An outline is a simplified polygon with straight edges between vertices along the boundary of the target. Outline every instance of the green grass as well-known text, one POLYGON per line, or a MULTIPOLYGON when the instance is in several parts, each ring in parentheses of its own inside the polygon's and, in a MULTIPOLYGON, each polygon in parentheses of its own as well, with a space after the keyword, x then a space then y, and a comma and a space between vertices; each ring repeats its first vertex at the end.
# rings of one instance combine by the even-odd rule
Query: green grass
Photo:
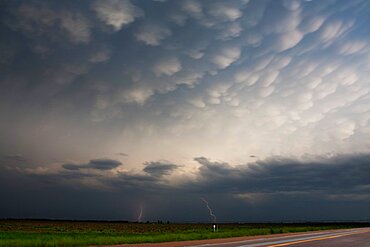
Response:
POLYGON ((242 236, 248 236, 308 231, 358 227, 367 225, 335 224, 291 224, 287 225, 279 224, 220 224, 218 233, 212 232, 211 224, 145 224, 123 223, 101 222, 79 222, 57 221, 0 221, 0 246, 77 246, 100 245, 131 243, 147 243, 190 240, 233 237, 242 236))

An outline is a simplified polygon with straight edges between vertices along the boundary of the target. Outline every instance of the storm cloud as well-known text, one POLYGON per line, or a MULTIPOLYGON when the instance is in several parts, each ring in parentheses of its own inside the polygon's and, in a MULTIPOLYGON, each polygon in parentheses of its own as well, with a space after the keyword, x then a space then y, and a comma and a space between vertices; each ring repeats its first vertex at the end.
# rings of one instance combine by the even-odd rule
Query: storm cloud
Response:
MULTIPOLYGON (((369 166, 370 160, 370 155, 366 154, 329 156, 321 157, 308 157, 304 160, 280 157, 275 157, 246 164, 234 166, 223 162, 213 161, 206 158, 194 158, 201 165, 196 174, 196 178, 190 178, 175 184, 160 178, 170 170, 175 169, 173 164, 164 164, 156 162, 148 162, 141 172, 123 171, 112 174, 90 172, 84 173, 78 170, 63 171, 64 165, 59 170, 52 173, 39 170, 18 170, 2 167, 2 188, 15 190, 15 185, 9 181, 16 178, 23 187, 17 187, 17 193, 21 194, 28 191, 27 186, 32 186, 31 194, 37 191, 47 194, 52 194, 54 190, 68 192, 71 200, 76 200, 79 193, 92 194, 97 193, 90 200, 103 200, 105 192, 115 197, 123 194, 122 202, 119 198, 121 208, 130 211, 132 206, 139 202, 144 201, 149 204, 153 203, 162 207, 181 211, 187 198, 191 200, 185 204, 194 209, 194 217, 200 217, 206 219, 206 215, 201 215, 203 203, 196 203, 200 196, 207 196, 223 222, 233 219, 245 220, 254 219, 268 220, 271 215, 265 218, 262 214, 252 216, 249 211, 242 210, 246 207, 255 212, 271 203, 277 206, 276 210, 270 208, 272 214, 279 212, 280 208, 284 206, 293 208, 305 201, 307 211, 311 203, 317 202, 325 212, 327 205, 346 204, 349 211, 367 204, 370 200, 369 193, 370 188, 368 179, 370 172, 369 166), (238 219, 226 212, 232 208, 238 212, 238 219), (159 167, 155 171, 148 175, 148 167, 159 167), (229 200, 230 205, 225 205, 224 200, 229 200)), ((335 219, 329 217, 338 217, 342 219, 348 219, 346 215, 340 217, 327 209, 328 217, 317 218, 314 213, 310 212, 307 217, 297 216, 294 209, 291 213, 286 213, 288 220, 298 220, 314 218, 321 220, 335 219)), ((165 213, 159 209, 152 208, 150 218, 164 217, 165 213)), ((176 220, 185 219, 175 214, 166 214, 167 219, 176 220)), ((90 210, 97 212, 101 211, 103 206, 95 205, 90 210)), ((7 212, 11 212, 4 203, 1 207, 7 212)), ((350 217, 360 217, 354 211, 350 217)), ((125 214, 128 219, 134 215, 125 214)), ((97 213, 97 217, 105 217, 97 213)), ((272 220, 279 219, 272 216, 272 220)), ((364 217, 369 216, 364 212, 364 217)))
POLYGON ((0 206, 1 217, 121 218, 136 219, 137 205, 151 205, 144 208, 147 219, 167 218, 182 221, 209 221, 200 197, 206 198, 215 209, 218 219, 226 221, 280 220, 368 219, 368 192, 370 132, 370 62, 369 2, 364 0, 342 1, 229 0, 201 1, 195 0, 171 1, 117 0, 65 1, 2 1, 0 11, 0 196, 7 199, 0 206))
POLYGON ((306 157, 302 160, 280 157, 274 157, 261 161, 257 161, 253 163, 233 167, 226 163, 212 162, 205 158, 195 158, 202 165, 199 169, 199 184, 194 185, 198 188, 202 187, 207 191, 213 190, 229 192, 231 191, 242 196, 245 194, 257 194, 269 196, 279 194, 293 195, 298 194, 319 195, 330 199, 339 198, 343 195, 348 196, 352 194, 354 198, 370 199, 367 195, 370 183, 366 180, 370 173, 370 156, 366 154, 358 155, 342 155, 330 157, 306 157))
POLYGON ((142 170, 145 172, 151 175, 155 176, 159 176, 168 175, 174 170, 178 168, 178 166, 174 164, 167 163, 161 162, 148 162, 144 164, 145 166, 146 167, 142 170))
POLYGON ((106 159, 93 159, 95 160, 90 160, 88 163, 84 164, 78 164, 70 163, 64 164, 61 166, 65 169, 70 170, 77 170, 87 168, 102 170, 110 170, 116 168, 122 164, 122 163, 116 160, 106 159))

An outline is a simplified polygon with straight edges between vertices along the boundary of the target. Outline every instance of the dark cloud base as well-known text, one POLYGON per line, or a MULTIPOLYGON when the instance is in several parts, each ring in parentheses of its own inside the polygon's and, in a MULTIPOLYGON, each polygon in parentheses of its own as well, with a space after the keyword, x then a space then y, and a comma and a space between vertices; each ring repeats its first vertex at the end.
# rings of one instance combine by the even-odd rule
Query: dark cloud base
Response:
POLYGON ((275 157, 236 167, 223 162, 213 162, 203 157, 194 159, 200 164, 196 180, 188 180, 180 185, 173 186, 163 177, 176 169, 175 165, 169 166, 159 163, 148 163, 141 173, 125 173, 121 172, 114 176, 107 176, 102 173, 89 173, 82 169, 63 170, 54 174, 37 174, 18 169, 11 169, 3 164, 0 175, 0 195, 3 199, 0 208, 0 217, 25 218, 45 218, 119 220, 136 220, 139 204, 144 206, 144 220, 199 221, 210 221, 208 212, 200 198, 206 197, 219 221, 253 222, 258 221, 306 221, 345 220, 370 220, 368 208, 370 201, 370 154, 359 154, 357 155, 341 155, 323 158, 306 157, 307 162, 280 157, 275 157), (94 184, 84 183, 86 181, 94 181, 94 184))
POLYGON ((89 169, 106 170, 112 170, 110 169, 116 168, 121 165, 121 162, 115 160, 107 159, 93 159, 95 160, 90 160, 90 162, 86 164, 76 164, 72 163, 64 164, 62 167, 67 170, 77 170, 91 168, 89 169))
POLYGON ((145 163, 146 167, 142 170, 145 172, 152 175, 153 176, 161 176, 170 174, 172 171, 177 169, 178 167, 177 165, 168 163, 158 162, 149 162, 145 163))

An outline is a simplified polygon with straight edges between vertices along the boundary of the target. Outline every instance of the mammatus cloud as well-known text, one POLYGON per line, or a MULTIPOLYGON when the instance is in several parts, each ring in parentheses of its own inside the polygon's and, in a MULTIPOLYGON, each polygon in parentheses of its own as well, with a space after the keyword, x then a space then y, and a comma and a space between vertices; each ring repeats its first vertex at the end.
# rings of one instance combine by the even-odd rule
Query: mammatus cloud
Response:
POLYGON ((225 28, 223 28, 218 37, 218 39, 225 40, 231 40, 235 38, 240 36, 243 30, 242 26, 238 22, 234 22, 230 24, 225 28))
MULTIPOLYGON (((194 1, 150 3, 146 6, 137 1, 129 3, 146 12, 141 18, 136 18, 123 32, 108 32, 94 9, 83 11, 77 6, 73 12, 85 18, 93 31, 83 51, 79 47, 79 43, 70 42, 69 47, 41 42, 36 35, 31 41, 33 59, 44 65, 32 68, 32 76, 40 85, 35 85, 25 78, 18 78, 17 87, 24 94, 28 94, 22 85, 28 83, 34 88, 32 97, 23 97, 29 104, 32 98, 38 104, 50 107, 44 111, 54 115, 49 120, 57 122, 55 115, 68 116, 72 109, 79 111, 73 117, 74 128, 88 129, 88 120, 116 127, 104 128, 100 133, 106 136, 102 149, 112 149, 106 142, 119 143, 123 147, 116 148, 131 151, 123 139, 148 151, 150 143, 162 140, 174 141, 181 147, 189 147, 185 159, 190 160, 197 155, 199 147, 208 146, 205 155, 223 160, 249 160, 247 152, 255 153, 259 157, 267 157, 272 154, 297 155, 312 153, 365 151, 366 140, 358 135, 366 136, 366 114, 358 113, 365 110, 363 99, 368 92, 366 81, 368 71, 365 63, 368 49, 361 44, 366 38, 359 36, 349 37, 353 30, 361 30, 361 24, 352 18, 342 18, 339 10, 330 4, 317 6, 313 1, 290 5, 282 2, 246 2, 235 1, 206 3, 194 1), (143 41, 138 41, 136 36, 146 25, 158 27, 150 30, 157 45, 148 45, 143 41), (219 8, 237 9, 235 19, 217 17, 210 11, 219 8), (343 31, 328 42, 330 27, 339 23, 343 31), (174 13, 185 17, 181 27, 170 18, 174 13), (149 11, 152 3, 163 8, 163 13, 156 15, 149 11), (161 39, 154 30, 170 30, 171 34, 161 39), (223 139, 233 152, 219 151, 223 139), (200 134, 203 140, 213 140, 211 145, 198 140, 200 134), (57 45, 59 53, 51 47, 57 45), (356 113, 349 117, 348 112, 356 113), (349 65, 348 56, 352 59, 349 65)), ((34 21, 39 25, 60 27, 52 17, 50 21, 34 21)), ((149 157, 154 160, 166 159, 175 160, 175 152, 171 152, 172 157, 149 157)), ((31 122, 27 128, 36 129, 44 124, 31 122)), ((49 9, 55 10, 46 5, 44 19, 49 20, 49 9)), ((16 81, 10 73, 5 81, 16 81)), ((18 75, 30 76, 23 70, 18 75)), ((346 11, 355 11, 355 4, 346 11)), ((135 166, 133 161, 129 160, 129 166, 135 166)), ((78 157, 69 157, 73 160, 83 159, 78 157)), ((57 28, 62 33, 66 33, 65 29, 57 28)), ((160 153, 159 144, 154 148, 160 153)), ((64 13, 66 7, 57 12, 64 13)), ((105 150, 104 155, 113 151, 105 150)), ((85 133, 91 138, 95 135, 85 133)))
POLYGON ((239 58, 241 54, 241 52, 240 48, 236 47, 225 47, 227 48, 223 48, 220 52, 215 55, 214 56, 211 61, 219 67, 217 68, 223 69, 227 68, 229 66, 239 58))
POLYGON ((14 13, 17 19, 10 23, 11 27, 16 30, 20 30, 32 36, 38 36, 46 38, 52 41, 57 41, 60 33, 66 36, 69 41, 73 43, 88 43, 91 39, 91 24, 87 17, 80 12, 68 10, 56 10, 45 4, 40 3, 36 6, 29 3, 22 3, 16 10, 14 13), (56 27, 57 32, 54 31, 56 27))
POLYGON ((282 33, 278 38, 276 42, 276 48, 278 52, 281 52, 286 50, 295 46, 300 42, 303 37, 303 35, 300 31, 294 30, 286 33, 282 33))
POLYGON ((229 6, 226 4, 216 3, 218 4, 214 4, 209 11, 210 15, 211 15, 216 18, 220 18, 225 20, 228 21, 234 21, 241 17, 243 13, 242 12, 241 10, 235 7, 229 6))
POLYGON ((316 31, 320 29, 320 28, 323 24, 325 22, 325 18, 321 16, 315 16, 315 17, 307 19, 305 22, 300 25, 300 27, 304 33, 311 33, 316 31))
POLYGON ((72 42, 79 43, 86 43, 90 41, 91 31, 90 32, 91 26, 91 25, 87 19, 83 16, 77 13, 69 12, 62 13, 62 14, 60 18, 61 22, 60 26, 63 29, 67 32, 69 37, 72 42))
POLYGON ((162 59, 155 63, 153 67, 153 72, 158 76, 165 75, 170 76, 181 70, 182 67, 180 62, 177 58, 173 57, 174 58, 170 58, 162 59))
POLYGON ((135 88, 129 89, 124 91, 122 97, 123 95, 124 101, 125 101, 129 103, 135 103, 140 105, 144 105, 147 100, 154 94, 153 90, 149 88, 143 88, 137 87, 139 88, 135 88))
POLYGON ((181 4, 182 10, 188 14, 192 17, 198 19, 202 17, 203 15, 203 8, 200 2, 196 0, 185 0, 187 1, 182 1, 181 4))
POLYGON ((168 28, 162 25, 156 24, 143 24, 135 34, 136 39, 139 41, 143 42, 148 45, 155 46, 161 45, 160 44, 162 40, 163 40, 172 34, 171 30, 168 28))
POLYGON ((367 46, 367 42, 360 40, 356 40, 354 41, 350 41, 346 43, 339 46, 339 53, 346 55, 349 55, 359 53, 367 46))
POLYGON ((110 26, 116 31, 118 31, 124 27, 124 26, 134 22, 135 19, 144 15, 144 12, 138 7, 134 5, 128 0, 109 0, 105 1, 97 0, 92 5, 93 10, 94 10, 99 18, 100 19, 109 26, 110 26))
MULTIPOLYGON (((370 144, 370 87, 370 47, 368 43, 369 2, 360 0, 344 3, 337 1, 233 1, 165 1, 117 0, 82 2, 46 2, 21 0, 3 2, 0 11, 0 126, 0 153, 12 155, 1 157, 0 190, 8 199, 9 191, 14 191, 14 198, 29 198, 28 189, 37 197, 33 213, 38 212, 38 202, 50 205, 40 195, 64 194, 72 205, 83 205, 83 193, 97 209, 118 215, 128 212, 126 204, 135 205, 149 197, 153 211, 174 212, 165 197, 182 201, 173 207, 198 210, 191 202, 203 195, 230 213, 229 218, 219 210, 221 219, 238 219, 239 213, 249 219, 254 218, 254 210, 262 210, 266 220, 276 217, 276 212, 286 211, 293 218, 294 208, 284 209, 293 205, 299 208, 298 201, 304 197, 318 207, 340 209, 334 202, 351 203, 351 216, 367 214, 362 208, 367 199, 365 192, 359 192, 357 188, 365 188, 366 159, 370 144), (114 160, 107 159, 86 161, 89 157, 109 157, 114 154, 114 160), (268 201, 281 210, 270 214, 268 201), (341 183, 336 184, 329 174, 334 174, 341 183), (244 210, 247 203, 253 210, 244 210), (347 191, 341 184, 348 184, 347 191)), ((20 203, 14 199, 12 203, 0 205, 2 213, 20 203)))
POLYGON ((320 34, 322 42, 326 43, 326 45, 327 45, 331 44, 334 40, 339 38, 349 29, 353 26, 354 22, 353 20, 342 21, 340 20, 330 22, 326 23, 325 24, 321 30, 320 34))
POLYGON ((107 49, 102 49, 97 51, 90 56, 89 61, 92 63, 101 63, 105 62, 109 60, 111 56, 111 51, 107 49))

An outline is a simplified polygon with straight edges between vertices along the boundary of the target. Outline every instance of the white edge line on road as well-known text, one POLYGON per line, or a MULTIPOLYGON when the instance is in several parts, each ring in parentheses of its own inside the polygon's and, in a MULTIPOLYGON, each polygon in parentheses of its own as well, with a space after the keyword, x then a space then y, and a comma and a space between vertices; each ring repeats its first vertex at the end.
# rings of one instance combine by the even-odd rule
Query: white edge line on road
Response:
MULTIPOLYGON (((243 240, 220 243, 210 243, 198 245, 190 245, 186 247, 195 247, 212 246, 216 246, 222 244, 233 244, 244 243, 253 242, 270 239, 271 240, 287 238, 292 237, 299 237, 306 236, 308 235, 313 237, 313 238, 317 237, 321 237, 327 235, 327 236, 352 232, 354 232, 367 228, 362 228, 358 229, 347 229, 339 230, 336 232, 331 231, 319 232, 315 232, 315 231, 307 233, 294 235, 292 236, 269 237, 263 237, 256 239, 243 240)), ((241 245, 240 247, 251 246, 249 245, 241 245)), ((261 244, 263 243, 258 243, 261 244)))
POLYGON ((362 233, 369 232, 367 231, 356 230, 352 231, 346 231, 335 233, 327 234, 320 236, 313 236, 307 237, 295 238, 284 240, 260 243, 251 244, 245 245, 240 245, 236 247, 260 247, 264 246, 277 245, 282 244, 302 241, 309 240, 315 241, 315 239, 318 239, 319 240, 323 238, 334 237, 341 237, 359 233, 359 234, 362 233))

